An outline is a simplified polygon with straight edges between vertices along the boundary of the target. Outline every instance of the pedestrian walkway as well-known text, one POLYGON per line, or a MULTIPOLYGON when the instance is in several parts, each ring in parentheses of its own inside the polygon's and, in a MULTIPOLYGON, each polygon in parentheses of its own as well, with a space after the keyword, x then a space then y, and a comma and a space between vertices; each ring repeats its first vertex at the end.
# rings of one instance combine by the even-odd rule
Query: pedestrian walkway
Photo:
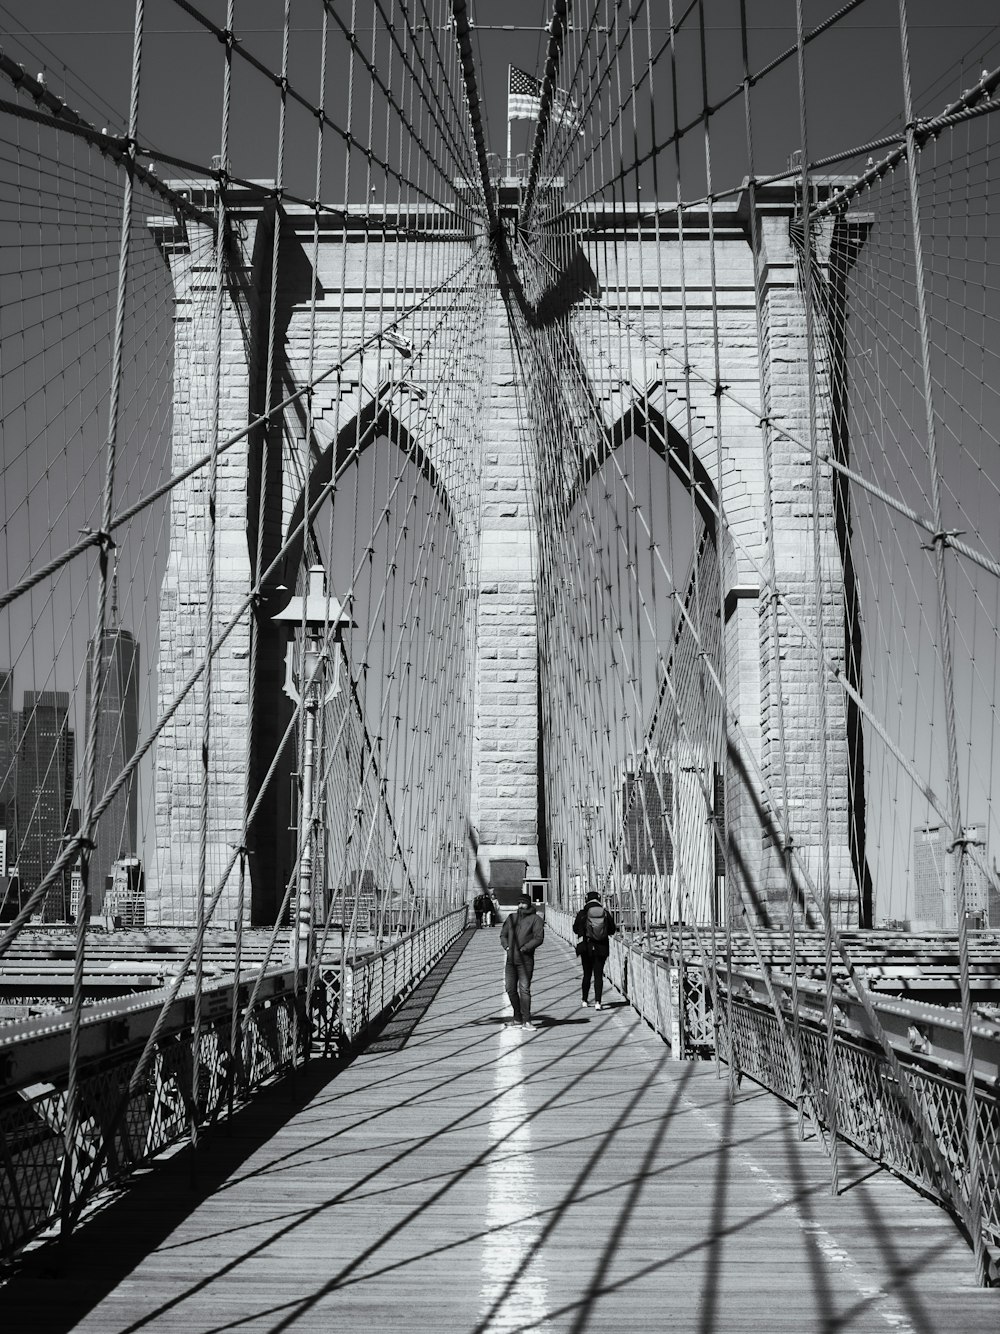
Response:
POLYGON ((971 1253, 944 1212, 859 1156, 845 1153, 842 1196, 831 1198, 825 1154, 813 1143, 798 1141, 795 1113, 768 1094, 745 1084, 732 1107, 711 1063, 680 1063, 612 990, 601 1012, 580 1007, 577 961, 568 947, 551 936, 537 955, 533 1005, 540 1026, 533 1032, 507 1029, 498 932, 467 932, 377 1041, 334 1077, 315 1066, 298 1078, 294 1100, 286 1088, 271 1090, 233 1124, 209 1136, 193 1185, 182 1160, 153 1172, 74 1240, 65 1276, 57 1283, 31 1267, 0 1293, 0 1319, 6 1332, 83 1329, 92 1333, 247 1331, 601 1331, 992 1331, 1000 1330, 1000 1293, 975 1289, 971 1253))

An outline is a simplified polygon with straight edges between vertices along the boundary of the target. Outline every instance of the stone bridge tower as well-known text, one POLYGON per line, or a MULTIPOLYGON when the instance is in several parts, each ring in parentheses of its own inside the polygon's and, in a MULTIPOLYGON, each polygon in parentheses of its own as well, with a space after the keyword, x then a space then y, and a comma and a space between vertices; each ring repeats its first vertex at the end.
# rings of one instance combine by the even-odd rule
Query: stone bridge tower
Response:
MULTIPOLYGON (((714 210, 715 254, 723 383, 722 502, 731 534, 720 552, 732 734, 726 773, 727 815, 744 857, 744 892, 765 920, 787 895, 780 849, 762 814, 761 791, 780 792, 774 654, 782 653, 787 768, 798 853, 815 872, 819 864, 816 657, 786 617, 780 647, 772 642, 766 590, 764 415, 782 431, 770 431, 775 573, 807 626, 814 621, 812 542, 804 317, 790 191, 768 190, 751 221, 746 198, 714 210)), ((517 409, 515 356, 499 287, 489 304, 479 513, 455 517, 478 547, 477 710, 469 820, 478 833, 481 858, 519 855, 537 872, 546 819, 540 788, 535 506, 532 501, 530 418, 517 409)), ((619 217, 617 245, 593 247, 586 255, 605 306, 634 325, 663 328, 667 348, 680 349, 682 306, 686 304, 692 361, 706 376, 693 380, 688 404, 681 358, 654 355, 640 338, 630 347, 631 385, 605 383, 606 371, 582 358, 611 443, 643 435, 682 480, 687 475, 688 435, 703 498, 717 493, 707 217, 685 214, 685 293, 682 300, 677 234, 664 222, 654 230, 647 214, 619 217)), ((247 674, 252 612, 240 610, 255 572, 258 501, 264 492, 263 560, 266 566, 288 529, 302 483, 276 449, 263 476, 259 432, 229 447, 219 462, 217 621, 240 620, 216 669, 223 751, 212 774, 210 874, 218 874, 241 835, 245 771, 262 774, 285 722, 280 702, 281 646, 260 608, 257 699, 249 699, 247 674)), ((372 227, 368 209, 322 232, 318 272, 311 267, 312 213, 283 211, 278 296, 281 394, 306 382, 308 309, 316 301, 319 357, 336 361, 341 346, 398 315, 404 300, 392 253, 401 219, 387 206, 372 227), (381 305, 371 308, 373 274, 384 274, 381 305)), ((266 396, 264 329, 274 208, 237 195, 232 198, 231 279, 224 310, 220 440, 237 433, 261 412, 266 396)), ((173 470, 176 474, 206 450, 213 323, 206 292, 213 268, 212 233, 193 224, 153 220, 176 287, 173 470)), ((148 869, 149 921, 190 922, 195 912, 200 770, 199 706, 193 698, 161 736, 156 758, 157 866, 148 869)), ((204 477, 197 472, 173 493, 169 560, 161 594, 159 662, 161 709, 204 650, 204 477)), ((833 897, 841 923, 855 923, 865 874, 858 728, 851 742, 841 687, 826 680, 833 897)), ((828 467, 823 468, 822 565, 828 655, 857 673, 860 640, 850 594, 849 519, 828 467)), ((273 914, 290 858, 286 811, 278 799, 258 822, 250 867, 254 890, 246 911, 262 922, 273 914)), ((400 375, 399 352, 385 343, 366 364, 361 384, 332 381, 313 400, 317 444, 328 449, 381 379, 400 375)), ((406 292, 410 303, 477 244, 434 216, 417 220, 428 262, 406 292)), ((821 236, 820 272, 838 247, 838 271, 863 234, 861 226, 838 218, 821 236)), ((846 449, 829 409, 821 417, 821 451, 846 449)), ((838 366, 820 365, 820 401, 836 401, 838 366)), ((598 312, 579 308, 573 316, 579 348, 598 312)), ((218 910, 218 921, 231 921, 236 912, 235 875, 218 910)))

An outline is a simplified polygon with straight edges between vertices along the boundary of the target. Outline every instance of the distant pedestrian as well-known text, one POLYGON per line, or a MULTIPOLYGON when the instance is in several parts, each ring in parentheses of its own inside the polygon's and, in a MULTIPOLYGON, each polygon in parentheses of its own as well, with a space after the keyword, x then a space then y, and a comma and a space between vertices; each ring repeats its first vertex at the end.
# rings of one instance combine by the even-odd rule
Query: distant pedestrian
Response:
POLYGON ((484 892, 480 892, 475 898, 473 902, 473 907, 475 915, 477 928, 482 928, 484 916, 488 913, 490 909, 491 903, 489 895, 484 892))
POLYGON ((495 927, 499 920, 499 905, 495 896, 491 893, 489 897, 489 927, 495 927))
POLYGON ((595 1009, 602 1010, 604 968, 610 952, 609 938, 618 930, 613 914, 602 904, 598 891, 592 890, 586 894, 586 902, 577 914, 573 924, 573 932, 581 938, 575 949, 582 962, 582 1005, 588 1007, 591 983, 593 979, 595 1009))
POLYGON ((544 925, 528 894, 521 894, 516 912, 506 918, 500 931, 500 943, 507 953, 505 972, 505 988, 513 1010, 512 1026, 535 1029, 531 1017, 531 983, 533 972, 535 951, 544 940, 544 925))

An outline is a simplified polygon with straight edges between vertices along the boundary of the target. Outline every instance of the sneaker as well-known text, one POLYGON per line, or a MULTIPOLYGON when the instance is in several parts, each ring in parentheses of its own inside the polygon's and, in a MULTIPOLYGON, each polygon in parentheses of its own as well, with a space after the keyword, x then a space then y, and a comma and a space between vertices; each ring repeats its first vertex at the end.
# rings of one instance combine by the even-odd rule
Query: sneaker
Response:
POLYGON ((589 1008, 590 1002, 585 998, 582 1002, 582 1008, 589 1008))
POLYGON ((521 1026, 523 1029, 530 1030, 535 1030, 537 1026, 533 1022, 529 1021, 525 1021, 521 1026))
POLYGON ((595 1001, 594 1008, 597 1010, 601 1010, 603 1007, 601 1001, 595 1001))
POLYGON ((510 1019, 506 1021, 505 1027, 509 1029, 519 1029, 523 1026, 521 1020, 515 1019, 510 1019))

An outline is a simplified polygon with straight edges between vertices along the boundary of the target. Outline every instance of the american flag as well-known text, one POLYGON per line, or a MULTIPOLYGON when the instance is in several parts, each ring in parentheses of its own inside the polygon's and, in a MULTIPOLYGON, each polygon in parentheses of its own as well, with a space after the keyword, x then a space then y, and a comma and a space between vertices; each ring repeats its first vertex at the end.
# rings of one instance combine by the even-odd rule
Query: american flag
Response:
POLYGON ((540 110, 541 82, 519 68, 508 66, 508 103, 507 120, 524 119, 537 119, 540 110))
MULTIPOLYGON (((508 66, 508 101, 507 122, 517 119, 537 120, 540 112, 542 83, 518 67, 508 66)), ((582 134, 582 117, 576 104, 565 90, 556 89, 552 101, 552 114, 555 124, 563 131, 571 135, 582 134)))

